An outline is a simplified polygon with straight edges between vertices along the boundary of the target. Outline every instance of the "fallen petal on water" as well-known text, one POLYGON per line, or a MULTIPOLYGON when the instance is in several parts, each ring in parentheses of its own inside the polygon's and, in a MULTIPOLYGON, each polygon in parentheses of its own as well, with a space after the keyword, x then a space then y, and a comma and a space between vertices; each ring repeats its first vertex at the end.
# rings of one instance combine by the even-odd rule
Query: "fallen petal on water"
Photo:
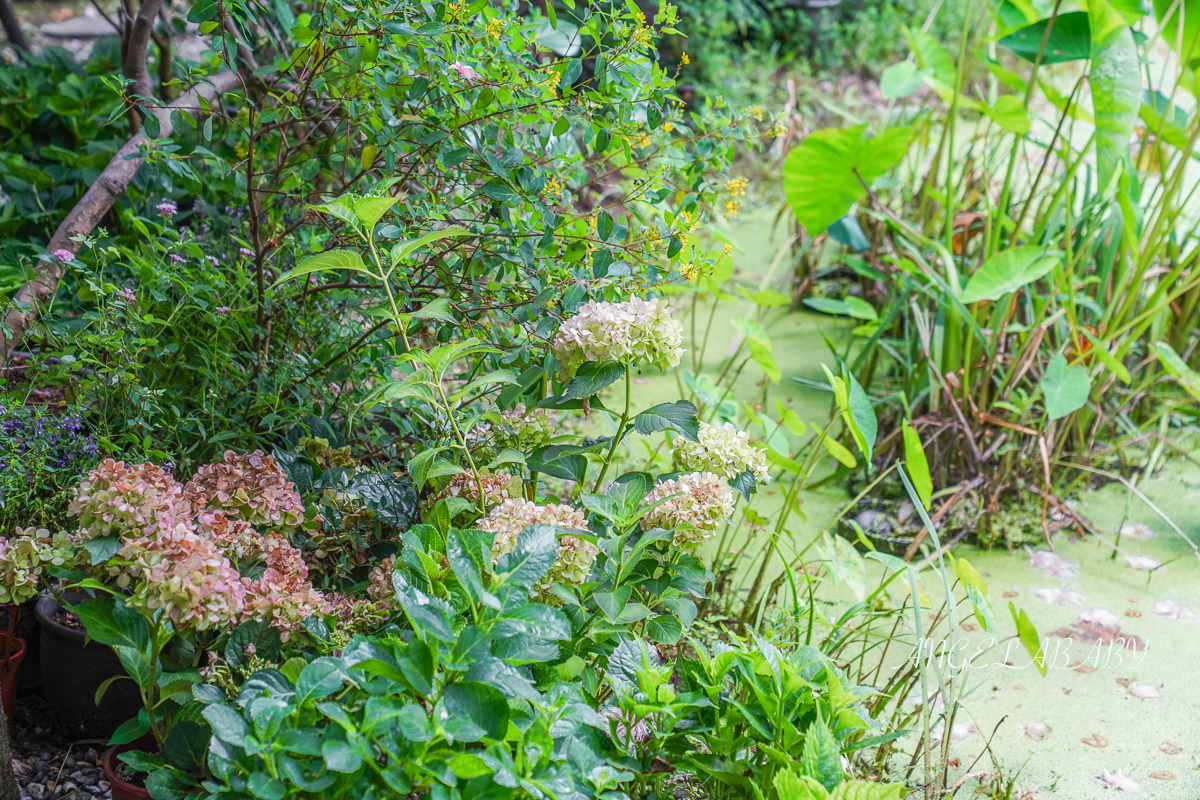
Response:
POLYGON ((1159 747, 1161 751, 1169 755, 1176 755, 1182 752, 1182 748, 1178 745, 1164 741, 1159 747))
POLYGON ((1173 773, 1165 771, 1159 771, 1150 774, 1150 778, 1158 780, 1175 780, 1175 776, 1173 773))
POLYGON ((1084 743, 1093 747, 1100 748, 1107 747, 1108 743, 1106 738, 1097 734, 1093 734, 1092 736, 1081 740, 1084 743))

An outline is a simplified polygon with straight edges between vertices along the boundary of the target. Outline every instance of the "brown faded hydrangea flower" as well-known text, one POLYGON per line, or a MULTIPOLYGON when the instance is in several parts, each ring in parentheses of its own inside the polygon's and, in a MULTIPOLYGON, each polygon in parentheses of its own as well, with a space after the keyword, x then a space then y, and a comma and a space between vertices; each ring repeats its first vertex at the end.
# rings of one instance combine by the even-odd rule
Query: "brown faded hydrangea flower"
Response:
POLYGON ((643 530, 658 528, 674 531, 673 545, 685 550, 694 550, 706 540, 714 535, 716 531, 733 514, 735 501, 733 491, 725 478, 710 472, 683 474, 675 479, 668 479, 657 484, 645 500, 649 504, 664 501, 648 511, 641 520, 643 530))
POLYGON ((184 489, 184 498, 190 502, 197 513, 205 511, 221 511, 230 519, 240 519, 258 528, 288 533, 300 525, 304 519, 304 509, 300 496, 274 458, 257 450, 251 453, 238 455, 232 451, 225 452, 222 462, 201 467, 184 489))

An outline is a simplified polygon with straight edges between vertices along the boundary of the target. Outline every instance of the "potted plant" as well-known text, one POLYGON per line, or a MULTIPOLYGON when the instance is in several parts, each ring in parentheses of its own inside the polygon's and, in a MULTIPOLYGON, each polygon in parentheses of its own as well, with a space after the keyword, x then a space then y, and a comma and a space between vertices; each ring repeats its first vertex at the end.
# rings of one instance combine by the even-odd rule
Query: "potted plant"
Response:
POLYGON ((150 787, 177 794, 197 789, 211 732, 192 696, 192 687, 202 682, 203 658, 243 622, 258 622, 288 634, 300 630, 306 617, 335 610, 338 604, 311 586, 301 554, 284 536, 302 522, 304 510, 297 493, 273 458, 258 452, 240 456, 229 452, 221 463, 203 467, 186 487, 156 465, 105 461, 82 479, 69 509, 79 520, 70 590, 86 596, 71 606, 91 641, 109 647, 119 658, 124 670, 106 681, 95 693, 98 700, 118 686, 132 684, 139 699, 139 709, 113 732, 104 765, 116 799, 148 796, 150 787))

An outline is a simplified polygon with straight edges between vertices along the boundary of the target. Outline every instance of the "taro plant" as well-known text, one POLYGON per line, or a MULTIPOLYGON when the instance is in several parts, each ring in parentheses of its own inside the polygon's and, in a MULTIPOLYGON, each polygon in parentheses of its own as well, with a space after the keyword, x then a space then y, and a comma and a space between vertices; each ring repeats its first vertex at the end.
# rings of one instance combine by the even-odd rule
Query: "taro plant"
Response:
POLYGON ((1190 82, 1171 66, 1162 84, 1147 85, 1146 56, 1159 42, 1175 51, 1171 64, 1189 63, 1196 44, 1176 26, 1186 4, 1155 6, 1156 24, 1136 8, 1100 1, 1081 12, 1018 10, 1014 3, 973 8, 954 54, 921 30, 909 32, 914 60, 891 67, 883 80, 903 126, 885 120, 871 136, 865 126, 818 131, 789 153, 783 171, 784 191, 809 240, 824 232, 856 253, 845 261, 860 275, 861 295, 809 303, 862 322, 841 354, 869 391, 882 398, 879 458, 886 464, 901 451, 906 422, 925 437, 939 486, 982 477, 973 494, 985 542, 1001 535, 990 530, 998 497, 1027 498, 1046 508, 1082 476, 1053 466, 1104 463, 1127 470, 1130 446, 1162 436, 1169 407, 1150 404, 1163 368, 1177 376, 1195 319, 1197 234, 1186 210, 1198 184, 1186 174, 1198 124, 1190 82), (906 100, 923 83, 944 101, 933 105, 906 100))

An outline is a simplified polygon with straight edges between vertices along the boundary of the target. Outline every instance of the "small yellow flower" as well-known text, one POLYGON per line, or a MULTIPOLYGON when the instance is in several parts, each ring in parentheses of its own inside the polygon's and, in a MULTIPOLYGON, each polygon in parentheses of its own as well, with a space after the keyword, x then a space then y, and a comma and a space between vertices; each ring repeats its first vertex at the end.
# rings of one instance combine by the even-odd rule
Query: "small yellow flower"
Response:
POLYGON ((645 148, 651 146, 651 140, 648 134, 642 133, 635 143, 637 147, 645 148))
POLYGON ((501 18, 497 17, 487 23, 485 27, 485 33, 494 37, 499 38, 503 34, 505 26, 505 20, 501 18))
POLYGON ((686 65, 690 64, 690 58, 687 53, 683 53, 681 57, 681 65, 686 65))
POLYGON ((664 122, 661 128, 666 132, 670 132, 674 130, 673 124, 669 122, 664 122))
POLYGON ((730 243, 726 243, 724 247, 725 255, 728 256, 732 256, 732 247, 730 243))
POLYGON ((245 141, 239 141, 235 147, 235 152, 239 158, 245 158, 248 153, 248 147, 245 141))
POLYGON ((761 122, 763 118, 763 109, 759 106, 755 105, 750 107, 748 111, 750 115, 754 116, 756 120, 761 122))
POLYGON ((725 202, 725 216, 728 218, 736 218, 742 205, 740 201, 730 200, 725 202))
POLYGON ((769 131, 769 135, 777 137, 782 136, 787 132, 786 126, 781 122, 777 122, 775 126, 769 131))
POLYGON ((697 226, 698 222, 692 213, 686 210, 679 211, 678 219, 682 222, 681 229, 684 233, 689 233, 697 226))
POLYGON ((745 194, 748 183, 748 179, 739 177, 728 180, 725 185, 726 190, 734 197, 741 196, 745 194))
POLYGON ((699 276, 699 269, 693 262, 679 265, 680 274, 687 280, 689 284, 694 284, 699 276))
POLYGON ((651 33, 649 29, 644 27, 638 27, 633 32, 631 36, 631 40, 635 47, 639 47, 649 45, 651 40, 651 33))
POLYGON ((555 175, 546 185, 546 193, 555 196, 560 196, 563 190, 561 184, 555 175))

